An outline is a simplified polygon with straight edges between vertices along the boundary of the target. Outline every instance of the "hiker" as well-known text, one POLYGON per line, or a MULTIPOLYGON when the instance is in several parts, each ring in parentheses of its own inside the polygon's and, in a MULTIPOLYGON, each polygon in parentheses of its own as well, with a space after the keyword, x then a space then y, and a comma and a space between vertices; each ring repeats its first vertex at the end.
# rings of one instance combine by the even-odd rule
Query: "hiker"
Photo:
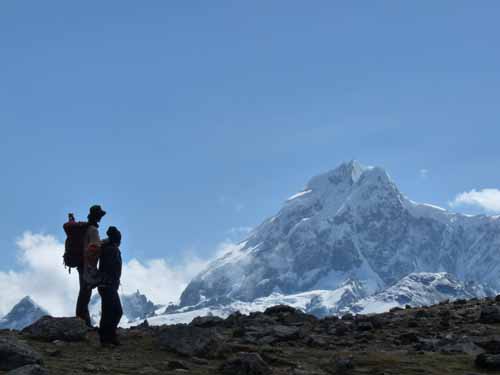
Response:
MULTIPOLYGON (((90 285, 88 275, 89 271, 90 271, 85 260, 77 268, 79 276, 79 292, 76 309, 76 316, 84 320, 88 327, 92 327, 92 324, 88 306, 90 302, 92 294, 92 287, 96 285, 90 285)), ((98 228, 99 228, 99 223, 106 213, 99 205, 95 205, 90 208, 88 216, 88 226, 83 241, 83 246, 84 258, 88 260, 87 252, 90 246, 93 250, 100 248, 101 241, 100 240, 98 228)))
POLYGON ((114 345, 120 345, 116 332, 118 325, 123 314, 121 302, 118 292, 122 269, 122 262, 121 253, 119 247, 121 243, 121 233, 116 227, 112 226, 107 231, 108 238, 102 241, 99 262, 99 272, 102 281, 98 288, 98 291, 101 297, 101 317, 99 331, 100 341, 103 346, 114 345))

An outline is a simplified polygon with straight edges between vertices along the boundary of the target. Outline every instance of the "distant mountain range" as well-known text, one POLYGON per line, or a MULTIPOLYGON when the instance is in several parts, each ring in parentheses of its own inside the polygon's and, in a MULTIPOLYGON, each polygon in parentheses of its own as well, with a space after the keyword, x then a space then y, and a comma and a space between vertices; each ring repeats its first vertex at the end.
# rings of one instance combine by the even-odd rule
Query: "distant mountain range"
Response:
MULTIPOLYGON (((21 330, 41 318, 46 315, 50 315, 48 311, 41 307, 31 298, 27 296, 17 303, 5 317, 0 320, 0 329, 6 329, 21 330)), ((120 296, 124 313, 121 322, 123 326, 128 326, 130 322, 141 321, 156 315, 157 310, 162 309, 163 305, 156 305, 152 302, 144 295, 138 292, 128 295, 122 295, 120 296)), ((101 313, 101 300, 98 294, 94 293, 93 297, 89 306, 93 323, 98 325, 101 313)))
MULTIPOLYGON (((164 306, 155 304, 146 297, 146 295, 140 293, 140 290, 135 293, 127 295, 122 294, 120 295, 123 311, 123 315, 121 323, 125 326, 127 326, 129 322, 140 321, 151 317, 155 315, 157 310, 161 309, 164 306)), ((89 308, 94 324, 98 325, 101 313, 101 299, 98 293, 95 292, 90 303, 89 308)))
POLYGON ((353 160, 331 171, 313 178, 302 191, 289 198, 278 214, 264 221, 233 251, 216 260, 190 282, 182 294, 179 305, 168 309, 165 321, 173 318, 172 314, 195 312, 221 314, 238 306, 257 308, 256 304, 285 303, 296 304, 299 298, 303 310, 315 312, 320 315, 335 313, 380 311, 397 305, 425 304, 445 298, 462 298, 496 293, 500 288, 500 218, 481 215, 473 216, 454 213, 433 205, 416 203, 403 195, 383 168, 366 167, 353 160))

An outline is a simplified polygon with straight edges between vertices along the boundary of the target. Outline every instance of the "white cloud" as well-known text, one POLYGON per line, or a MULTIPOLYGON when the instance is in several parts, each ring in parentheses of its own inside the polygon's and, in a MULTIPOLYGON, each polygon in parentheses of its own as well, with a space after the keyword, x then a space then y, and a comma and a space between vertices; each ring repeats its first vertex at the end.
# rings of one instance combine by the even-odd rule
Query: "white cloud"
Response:
POLYGON ((428 169, 420 169, 419 173, 421 178, 426 179, 428 177, 429 171, 428 169))
POLYGON ((493 212, 500 212, 500 190, 496 189, 484 189, 478 191, 474 189, 468 192, 464 192, 457 195, 454 200, 449 203, 451 207, 455 207, 468 206, 482 209, 486 211, 493 212))
POLYGON ((62 264, 63 245, 55 237, 48 235, 34 234, 27 231, 17 242, 21 272, 14 271, 0 272, 0 314, 4 314, 23 297, 28 295, 55 315, 69 315, 73 313, 78 287, 77 273, 73 272, 70 276, 62 264))
MULTIPOLYGON (((53 236, 48 235, 25 232, 17 242, 19 254, 20 271, 0 271, 0 317, 4 315, 22 298, 27 295, 31 296, 35 301, 55 316, 70 316, 74 314, 75 305, 78 292, 78 274, 75 269, 70 275, 62 263, 62 255, 64 251, 64 245, 53 236)), ((176 302, 188 282, 208 264, 208 260, 201 259, 188 253, 179 265, 171 265, 164 259, 153 259, 141 261, 133 259, 123 264, 121 292, 127 294, 140 290, 156 303, 165 304, 172 301, 176 302)), ((223 243, 217 249, 217 255, 232 248, 230 243, 223 243)))

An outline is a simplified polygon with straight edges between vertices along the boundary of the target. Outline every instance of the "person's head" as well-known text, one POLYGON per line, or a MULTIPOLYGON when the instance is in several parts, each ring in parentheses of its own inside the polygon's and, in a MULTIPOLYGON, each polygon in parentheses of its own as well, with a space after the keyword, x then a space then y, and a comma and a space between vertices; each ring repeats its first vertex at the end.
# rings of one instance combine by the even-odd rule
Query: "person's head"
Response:
POLYGON ((116 227, 112 226, 110 226, 107 231, 106 233, 108 237, 109 241, 118 246, 121 244, 121 233, 116 227))
POLYGON ((88 221, 91 222, 99 223, 101 220, 106 214, 107 213, 103 210, 102 209, 100 205, 95 205, 91 207, 90 208, 88 216, 88 221))

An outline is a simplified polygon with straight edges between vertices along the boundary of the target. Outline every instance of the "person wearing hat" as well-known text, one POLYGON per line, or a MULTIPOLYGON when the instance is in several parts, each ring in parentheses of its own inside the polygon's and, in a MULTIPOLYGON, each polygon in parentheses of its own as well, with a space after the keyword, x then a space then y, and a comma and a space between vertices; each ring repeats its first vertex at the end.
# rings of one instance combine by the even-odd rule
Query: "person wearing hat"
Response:
MULTIPOLYGON (((83 266, 77 268, 79 276, 79 292, 76 309, 76 316, 84 320, 88 327, 92 327, 92 324, 88 306, 90 302, 92 294, 92 285, 89 285, 88 280, 88 268, 85 261, 83 266)), ((84 255, 89 247, 95 249, 100 247, 100 240, 98 228, 99 228, 99 223, 106 213, 99 205, 95 205, 90 208, 88 216, 88 226, 83 243, 84 255)))
POLYGON ((120 345, 116 332, 119 323, 123 314, 122 306, 118 292, 122 269, 122 263, 121 252, 119 247, 121 243, 121 233, 116 227, 112 226, 106 231, 108 238, 102 241, 99 262, 99 272, 101 280, 98 290, 101 297, 101 317, 99 329, 98 330, 102 346, 116 345, 120 345))

